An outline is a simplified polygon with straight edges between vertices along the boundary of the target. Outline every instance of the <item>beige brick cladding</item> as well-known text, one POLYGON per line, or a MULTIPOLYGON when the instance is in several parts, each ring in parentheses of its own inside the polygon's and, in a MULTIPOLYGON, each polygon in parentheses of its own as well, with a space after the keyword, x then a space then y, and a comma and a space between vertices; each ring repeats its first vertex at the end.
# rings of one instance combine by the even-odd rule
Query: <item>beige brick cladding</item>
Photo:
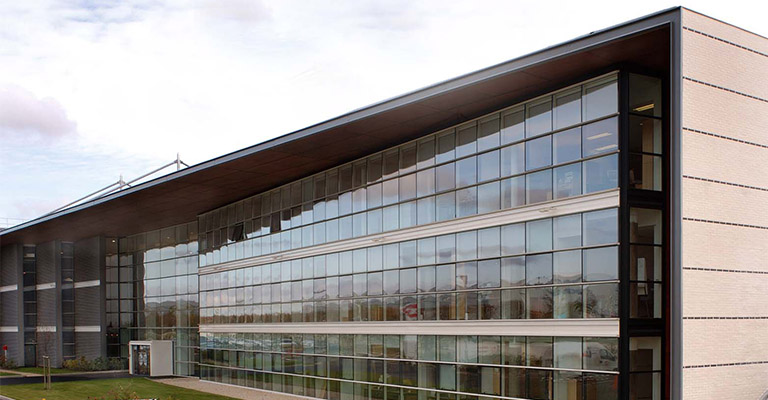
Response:
POLYGON ((768 147, 768 125, 768 70, 768 39, 687 10, 683 10, 682 55, 683 97, 681 162, 683 175, 735 184, 731 185, 686 178, 682 178, 682 217, 751 226, 742 226, 687 220, 682 221, 683 347, 683 399, 758 399, 768 388, 768 273, 768 228, 768 206, 768 184, 768 147))
MULTIPOLYGON (((749 98, 738 94, 703 85, 699 83, 683 80, 683 109, 682 124, 683 128, 699 130, 750 142, 768 145, 768 117, 768 103, 749 98)), ((766 69, 768 72, 768 57, 766 69)))
POLYGON ((730 44, 710 38, 698 33, 685 30, 682 35, 686 50, 682 55, 682 59, 685 76, 694 77, 698 80, 761 98, 768 99, 768 81, 760 77, 764 75, 766 56, 745 50, 730 44))
POLYGON ((768 317, 768 308, 765 303, 765 292, 768 287, 768 274, 740 273, 694 270, 683 270, 683 312, 686 317, 768 317))
MULTIPOLYGON (((683 361, 683 367, 705 365, 768 361, 768 319, 731 319, 727 320, 713 319, 685 319, 683 325, 685 336, 685 343, 683 361)), ((765 384, 768 390, 768 379, 765 384)))
POLYGON ((759 364, 755 365, 748 365, 706 368, 683 369, 683 387, 685 400, 756 400, 766 391, 766 382, 768 375, 768 364, 759 364))
MULTIPOLYGON (((768 243, 768 230, 752 229, 746 229, 742 227, 722 225, 692 221, 683 221, 682 228, 682 246, 683 250, 682 263, 684 267, 690 267, 724 269, 744 271, 757 271, 768 272, 768 260, 766 260, 766 243, 768 243)), ((717 279, 713 274, 712 279, 717 279)))
POLYGON ((683 149, 696 149, 687 151, 682 154, 683 176, 691 176, 768 189, 768 159, 768 148, 759 147, 689 131, 683 131, 682 136, 683 149))
MULTIPOLYGON (((768 54, 768 39, 734 26, 697 13, 690 10, 684 9, 682 16, 682 22, 684 27, 701 31, 713 36, 753 49, 753 50, 768 54)), ((750 11, 745 9, 745 13, 750 11)))
MULTIPOLYGON (((731 223, 768 227, 768 212, 765 212, 765 206, 768 202, 768 191, 764 191, 698 180, 682 179, 683 196, 682 213, 683 218, 692 218, 731 223)), ((716 249, 720 251, 732 251, 737 249, 716 249)))

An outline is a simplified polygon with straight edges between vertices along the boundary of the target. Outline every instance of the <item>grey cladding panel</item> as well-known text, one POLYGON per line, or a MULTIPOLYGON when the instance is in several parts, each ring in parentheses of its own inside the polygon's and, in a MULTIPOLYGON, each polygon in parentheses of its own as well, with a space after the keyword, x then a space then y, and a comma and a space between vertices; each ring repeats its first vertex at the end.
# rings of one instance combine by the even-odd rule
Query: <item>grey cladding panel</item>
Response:
POLYGON ((78 357, 83 356, 87 359, 91 359, 105 356, 102 344, 104 333, 98 332, 77 332, 75 335, 75 350, 78 357))
POLYGON ((19 284, 18 277, 19 268, 22 258, 20 245, 7 245, 0 247, 0 286, 4 286, 16 284, 19 284))
POLYGON ((101 292, 99 287, 75 288, 75 317, 76 325, 81 326, 86 325, 90 326, 97 325, 101 325, 101 321, 102 317, 101 312, 101 304, 103 300, 101 297, 101 292))
POLYGON ((37 246, 36 253, 36 264, 37 284, 55 282, 56 280, 56 262, 57 258, 56 251, 56 242, 48 242, 37 246))
POLYGON ((0 326, 18 326, 18 315, 19 295, 19 291, 12 291, 0 293, 0 326))
POLYGON ((100 270, 104 258, 101 253, 102 241, 101 237, 96 237, 77 241, 74 245, 74 257, 75 281, 78 282, 96 280, 100 279, 100 270))

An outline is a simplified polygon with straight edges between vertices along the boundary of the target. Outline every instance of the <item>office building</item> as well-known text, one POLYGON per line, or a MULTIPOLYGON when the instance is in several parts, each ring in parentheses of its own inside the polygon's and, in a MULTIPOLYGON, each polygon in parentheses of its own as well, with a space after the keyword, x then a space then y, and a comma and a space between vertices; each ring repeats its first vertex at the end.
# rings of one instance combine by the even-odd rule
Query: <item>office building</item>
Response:
POLYGON ((220 383, 333 400, 458 400, 482 398, 543 399, 759 399, 768 389, 768 268, 761 262, 768 237, 765 170, 768 142, 768 39, 683 8, 675 7, 392 99, 0 232, 2 252, 0 341, 19 364, 35 365, 44 353, 58 363, 75 356, 124 358, 155 341, 173 341, 174 373, 220 383))

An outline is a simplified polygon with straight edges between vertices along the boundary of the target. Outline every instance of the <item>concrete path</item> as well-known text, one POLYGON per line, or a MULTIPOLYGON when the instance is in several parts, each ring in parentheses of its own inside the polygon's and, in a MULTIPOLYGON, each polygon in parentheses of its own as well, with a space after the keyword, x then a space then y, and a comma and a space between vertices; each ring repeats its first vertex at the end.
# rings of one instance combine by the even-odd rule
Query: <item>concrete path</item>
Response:
POLYGON ((198 378, 163 378, 152 380, 166 384, 213 394, 221 395, 243 400, 296 400, 295 396, 286 395, 274 392, 219 383, 201 380, 198 378))
POLYGON ((24 372, 13 370, 0 369, 0 372, 5 373, 9 373, 14 374, 18 376, 33 377, 37 376, 41 376, 40 374, 24 372))

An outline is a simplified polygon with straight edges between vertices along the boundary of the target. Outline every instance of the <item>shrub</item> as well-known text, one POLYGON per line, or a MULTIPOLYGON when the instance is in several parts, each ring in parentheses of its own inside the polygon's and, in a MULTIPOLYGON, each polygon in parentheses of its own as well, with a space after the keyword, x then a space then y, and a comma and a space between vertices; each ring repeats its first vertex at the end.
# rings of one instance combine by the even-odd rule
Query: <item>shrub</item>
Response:
POLYGON ((123 362, 120 359, 114 358, 109 359, 104 357, 99 357, 92 360, 87 360, 85 357, 75 358, 76 359, 66 360, 63 363, 63 367, 67 369, 78 371, 96 371, 119 370, 124 368, 123 362))
POLYGON ((18 367, 15 361, 11 359, 7 359, 4 354, 0 354, 0 369, 14 369, 18 367))

